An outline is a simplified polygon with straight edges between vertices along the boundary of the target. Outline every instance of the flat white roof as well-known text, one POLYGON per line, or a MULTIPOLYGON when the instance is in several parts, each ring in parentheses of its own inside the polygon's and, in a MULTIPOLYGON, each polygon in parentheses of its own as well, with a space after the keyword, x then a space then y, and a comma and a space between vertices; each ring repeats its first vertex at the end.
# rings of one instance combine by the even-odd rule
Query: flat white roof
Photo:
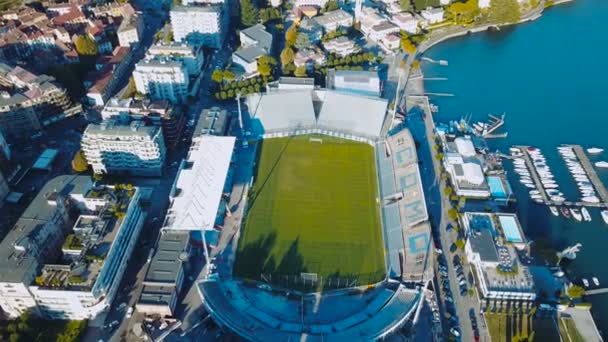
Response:
POLYGON ((171 203, 163 227, 167 229, 190 230, 204 230, 213 229, 215 222, 229 168, 236 137, 212 136, 200 136, 192 146, 187 159, 183 161, 171 193, 171 203))

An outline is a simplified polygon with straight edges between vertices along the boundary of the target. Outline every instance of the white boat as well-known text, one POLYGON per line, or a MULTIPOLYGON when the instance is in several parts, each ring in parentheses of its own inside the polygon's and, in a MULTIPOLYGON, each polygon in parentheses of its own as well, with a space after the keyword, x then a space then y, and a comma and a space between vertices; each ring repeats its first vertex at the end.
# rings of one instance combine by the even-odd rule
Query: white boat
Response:
POLYGON ((522 151, 518 148, 513 147, 509 148, 510 152, 520 152, 522 151))
POLYGON ((587 152, 591 154, 595 154, 603 152, 604 150, 601 148, 591 147, 593 148, 589 148, 588 147, 587 152))
POLYGON ((533 184, 528 183, 524 183, 524 187, 525 186, 528 188, 535 188, 535 185, 533 184))
POLYGON ((540 195, 540 191, 536 190, 532 190, 528 193, 531 195, 540 195))
POLYGON ((559 216, 559 212, 555 206, 549 206, 550 212, 551 210, 552 215, 557 216, 559 216))
POLYGON ((602 210, 601 213, 602 218, 607 225, 608 223, 608 210, 602 210))
POLYGON ((588 222, 592 220, 591 216, 587 208, 583 207, 582 206, 581 211, 582 215, 584 219, 584 220, 588 222))
POLYGON ((582 221, 582 216, 580 210, 579 210, 575 208, 569 208, 570 212, 575 220, 580 221, 578 222, 582 221))
POLYGON ((565 198, 560 196, 551 196, 551 199, 552 201, 560 203, 565 201, 565 198))
POLYGON ((599 198, 598 198, 595 196, 585 196, 584 198, 583 196, 581 200, 584 202, 593 203, 599 203, 599 198))
POLYGON ((595 163, 595 166, 601 168, 608 168, 608 162, 604 161, 600 161, 595 163))
POLYGON ((595 286, 599 286, 600 285, 599 280, 597 277, 593 277, 592 280, 595 286))
POLYGON ((537 195, 531 195, 530 197, 533 199, 542 199, 542 196, 539 194, 535 194, 537 195))
POLYGON ((551 189, 558 188, 558 185, 556 184, 547 184, 543 186, 545 187, 543 188, 551 189))
POLYGON ((589 287, 589 283, 587 279, 583 278, 582 281, 585 287, 589 287))

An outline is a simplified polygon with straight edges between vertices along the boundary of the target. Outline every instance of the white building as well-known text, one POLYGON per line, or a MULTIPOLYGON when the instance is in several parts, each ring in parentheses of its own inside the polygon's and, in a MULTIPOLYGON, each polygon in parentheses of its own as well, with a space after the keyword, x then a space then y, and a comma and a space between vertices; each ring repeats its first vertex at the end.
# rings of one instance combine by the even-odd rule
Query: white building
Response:
POLYGON ((150 47, 146 54, 146 58, 151 60, 154 59, 162 59, 182 62, 185 66, 190 76, 195 76, 200 74, 204 63, 204 53, 202 47, 192 47, 180 42, 174 42, 167 44, 156 44, 150 47))
POLYGON ((378 42, 382 39, 388 35, 392 33, 398 33, 400 29, 397 25, 385 20, 376 25, 371 28, 368 34, 369 39, 378 42))
POLYGON ((413 34, 417 33, 419 29, 419 20, 415 18, 412 14, 405 12, 399 13, 392 16, 390 20, 402 30, 408 33, 413 34))
POLYGON ((333 89, 339 92, 360 95, 376 97, 380 97, 381 93, 381 83, 377 72, 367 71, 357 71, 339 70, 329 69, 327 77, 327 89, 333 89))
POLYGON ((422 11, 421 10, 421 15, 428 23, 429 24, 433 24, 441 22, 444 20, 444 10, 441 8, 428 8, 422 11))
POLYGON ((536 300, 536 294, 534 282, 528 267, 520 262, 517 252, 512 244, 500 242, 503 240, 508 241, 512 236, 513 232, 506 233, 506 229, 500 230, 496 227, 494 214, 486 213, 474 213, 466 212, 462 217, 462 223, 465 229, 467 240, 465 244, 465 251, 468 261, 472 264, 477 275, 479 288, 483 298, 531 301, 536 300))
POLYGON ((111 119, 98 124, 90 124, 84 132, 82 140, 82 149, 88 162, 92 167, 95 174, 131 174, 141 176, 161 176, 166 154, 166 149, 161 127, 155 126, 146 126, 140 121, 134 121, 127 125, 121 125, 111 119))
POLYGON ((174 103, 181 103, 185 101, 188 95, 190 80, 190 76, 187 68, 185 64, 179 61, 174 61, 168 58, 155 58, 141 61, 137 63, 133 72, 134 81, 138 92, 146 94, 153 100, 168 100, 174 103))
POLYGON ((28 310, 47 319, 66 319, 73 320, 94 319, 109 308, 118 292, 121 280, 145 218, 145 214, 139 204, 141 195, 139 189, 131 186, 127 189, 107 186, 94 187, 89 176, 58 176, 48 182, 35 198, 0 245, 0 307, 9 317, 13 318, 28 310), (81 212, 88 209, 86 216, 80 216, 73 228, 67 212, 81 212), (65 248, 81 253, 63 254, 65 248), (117 206, 118 210, 111 213, 110 209, 117 206), (98 247, 107 244, 105 248, 98 247))
POLYGON ((488 198, 491 194, 488 184, 485 178, 485 174, 480 161, 477 157, 477 153, 470 137, 459 137, 445 144, 446 150, 443 161, 444 166, 450 177, 456 195, 478 198, 488 198))
POLYGON ((307 6, 315 6, 321 8, 323 8, 328 1, 329 0, 294 0, 296 1, 294 3, 296 7, 307 6))
POLYGON ((219 49, 223 44, 229 22, 229 16, 225 3, 222 4, 208 4, 193 6, 177 6, 172 9, 170 13, 171 23, 173 29, 175 41, 186 41, 193 44, 219 49))
POLYGON ((349 13, 341 9, 328 12, 324 14, 313 19, 318 24, 322 26, 326 32, 336 31, 338 29, 342 27, 351 27, 353 24, 353 16, 349 13))
POLYGON ((361 33, 362 31, 366 37, 371 33, 373 27, 386 20, 381 16, 378 13, 375 9, 369 7, 365 7, 361 9, 361 14, 359 19, 361 26, 361 33))
POLYGON ((294 60, 294 64, 296 67, 312 65, 316 64, 317 65, 323 65, 326 63, 326 59, 325 54, 320 51, 313 49, 300 49, 295 55, 294 60))
POLYGON ((132 15, 124 18, 117 30, 117 35, 120 46, 126 46, 137 45, 143 33, 144 27, 143 17, 137 14, 132 15))
POLYGON ((380 39, 379 43, 381 47, 385 52, 389 53, 393 53, 394 51, 399 49, 401 44, 401 38, 398 34, 394 33, 390 33, 380 39))
POLYGON ((327 52, 335 54, 339 56, 344 57, 356 53, 360 51, 360 47, 356 43, 345 36, 341 36, 336 38, 329 40, 323 43, 323 46, 327 52))
POLYGON ((262 24, 258 24, 240 31, 240 37, 241 47, 233 53, 232 58, 233 62, 243 68, 248 75, 252 75, 257 73, 257 61, 261 56, 269 54, 272 44, 272 35, 266 31, 264 26, 262 24))
POLYGON ((492 0, 479 0, 478 3, 479 8, 482 9, 489 8, 490 6, 490 1, 492 0))

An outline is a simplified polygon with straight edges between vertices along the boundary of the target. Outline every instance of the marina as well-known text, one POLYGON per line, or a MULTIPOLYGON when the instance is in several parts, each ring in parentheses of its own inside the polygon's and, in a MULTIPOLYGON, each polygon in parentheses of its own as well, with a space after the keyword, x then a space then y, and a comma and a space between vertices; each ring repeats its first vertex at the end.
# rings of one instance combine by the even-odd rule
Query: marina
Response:
POLYGON ((570 167, 570 171, 575 181, 579 182, 579 188, 583 195, 581 200, 571 201, 564 199, 558 189, 558 184, 553 180, 553 176, 546 164, 544 158, 538 149, 528 146, 516 146, 511 148, 513 163, 514 161, 515 172, 519 174, 522 184, 531 189, 530 196, 535 202, 555 207, 561 206, 572 207, 581 207, 585 210, 571 207, 569 211, 560 210, 565 217, 572 217, 578 221, 591 221, 590 216, 586 207, 608 208, 608 192, 599 178, 590 161, 585 154, 584 149, 577 144, 559 147, 572 149, 572 156, 576 157, 580 163, 580 169, 574 166, 570 167), (593 200, 594 193, 599 197, 597 201, 593 200))

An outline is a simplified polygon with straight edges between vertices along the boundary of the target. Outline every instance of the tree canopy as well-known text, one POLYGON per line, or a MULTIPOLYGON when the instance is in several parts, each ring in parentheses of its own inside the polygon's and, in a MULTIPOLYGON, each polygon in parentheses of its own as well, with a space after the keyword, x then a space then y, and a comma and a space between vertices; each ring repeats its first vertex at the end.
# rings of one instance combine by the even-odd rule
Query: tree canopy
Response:
POLYGON ((573 285, 569 287, 568 286, 567 292, 568 296, 572 299, 576 299, 581 298, 585 293, 585 289, 582 287, 577 285, 573 285))
POLYGON ((284 67, 288 65, 289 64, 293 63, 294 57, 295 59, 295 54, 292 48, 288 46, 286 46, 281 53, 280 57, 282 66, 284 67))
POLYGON ((240 0, 241 10, 241 25, 244 27, 249 27, 253 26, 258 23, 259 11, 256 7, 251 0, 240 0))
POLYGON ((490 0, 489 18, 490 22, 497 24, 511 23, 515 23, 519 21, 521 16, 521 10, 517 0, 490 0))
POLYGON ((95 40, 91 37, 87 35, 77 35, 75 38, 75 48, 79 55, 88 56, 97 55, 98 51, 97 50, 97 46, 95 40))
POLYGON ((19 317, 8 322, 6 326, 0 325, 0 341, 4 341, 7 337, 9 341, 22 342, 44 342, 48 341, 69 342, 76 342, 80 340, 87 326, 87 321, 73 321, 51 320, 45 320, 34 317, 27 310, 19 317))
POLYGON ((223 71, 218 69, 217 69, 213 71, 211 78, 214 82, 219 83, 221 83, 222 82, 224 77, 223 75, 223 71))
POLYGON ((307 77, 307 69, 305 65, 302 65, 296 68, 294 73, 296 77, 307 77))
POLYGON ((72 165, 72 169, 76 172, 83 172, 87 170, 88 168, 88 163, 84 154, 82 150, 80 150, 75 154, 71 164, 72 165))
POLYGON ((440 0, 414 0, 414 7, 415 11, 421 11, 427 8, 428 7, 435 7, 440 6, 440 0))
POLYGON ((272 73, 273 68, 277 63, 277 62, 274 57, 267 55, 263 55, 265 56, 261 56, 258 60, 258 71, 261 76, 270 76, 272 73))
POLYGON ((308 34, 301 32, 297 34, 297 38, 295 43, 295 47, 298 49, 302 49, 310 47, 311 43, 308 34))
POLYGON ((409 54, 412 54, 416 52, 416 46, 411 42, 409 37, 405 34, 403 34, 401 40, 401 46, 403 50, 409 54))
POLYGON ((270 7, 271 8, 264 8, 259 11, 260 19, 263 23, 265 23, 269 21, 279 19, 281 18, 281 14, 278 8, 274 8, 270 7))
POLYGON ((469 0, 465 2, 454 2, 447 6, 446 13, 446 17, 452 19, 455 23, 460 24, 468 24, 474 21, 475 17, 479 16, 479 12, 478 0, 469 0))
POLYGON ((411 4, 410 0, 399 0, 399 5, 401 10, 404 11, 409 11, 411 8, 411 4))
POLYGON ((336 10, 339 8, 339 5, 337 0, 329 0, 321 10, 321 13, 323 13, 336 10))
POLYGON ((298 36, 297 27, 295 23, 289 27, 285 34, 285 42, 286 46, 291 47, 292 45, 293 47, 296 42, 298 36))

